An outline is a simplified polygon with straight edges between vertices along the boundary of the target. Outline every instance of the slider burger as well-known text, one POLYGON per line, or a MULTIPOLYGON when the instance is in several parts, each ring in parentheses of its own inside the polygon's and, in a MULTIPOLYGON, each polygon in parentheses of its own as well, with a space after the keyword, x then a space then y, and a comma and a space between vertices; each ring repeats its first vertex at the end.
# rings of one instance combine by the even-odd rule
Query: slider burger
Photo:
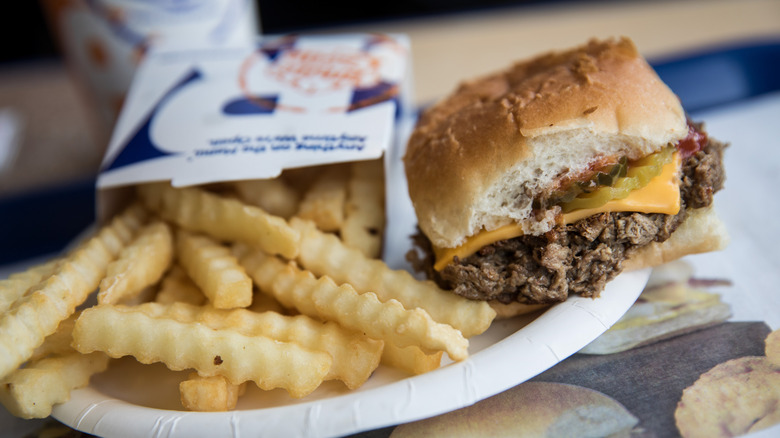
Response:
POLYGON ((548 304, 565 300, 572 293, 594 298, 620 271, 657 265, 689 254, 721 249, 727 241, 725 229, 712 210, 713 194, 723 187, 724 177, 722 158, 724 144, 708 137, 700 125, 689 122, 678 98, 664 84, 627 38, 591 42, 572 50, 542 55, 497 73, 462 84, 455 93, 423 112, 410 138, 404 158, 410 196, 418 218, 417 250, 408 254, 409 261, 444 288, 469 299, 489 301, 505 316, 532 308, 527 305, 548 304))

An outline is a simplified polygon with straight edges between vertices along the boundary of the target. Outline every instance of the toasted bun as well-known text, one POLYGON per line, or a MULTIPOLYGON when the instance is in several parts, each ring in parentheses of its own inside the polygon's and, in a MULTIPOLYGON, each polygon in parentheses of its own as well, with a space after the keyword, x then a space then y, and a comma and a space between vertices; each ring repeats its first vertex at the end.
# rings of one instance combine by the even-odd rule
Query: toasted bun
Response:
POLYGON ((625 271, 641 269, 660 265, 680 258, 689 255, 720 250, 725 248, 730 240, 725 226, 716 214, 713 208, 709 206, 704 208, 692 209, 685 220, 670 236, 666 241, 659 243, 652 243, 642 248, 622 264, 625 271))
POLYGON ((624 39, 592 42, 570 51, 549 54, 516 64, 507 70, 462 84, 454 94, 435 105, 422 115, 410 139, 404 159, 410 193, 421 229, 437 247, 456 247, 483 228, 491 230, 513 222, 521 223, 528 234, 541 234, 553 227, 553 214, 532 220, 532 201, 537 194, 549 188, 560 177, 579 174, 600 157, 623 155, 635 160, 684 137, 687 133, 686 118, 679 101, 641 56, 632 42, 624 39))

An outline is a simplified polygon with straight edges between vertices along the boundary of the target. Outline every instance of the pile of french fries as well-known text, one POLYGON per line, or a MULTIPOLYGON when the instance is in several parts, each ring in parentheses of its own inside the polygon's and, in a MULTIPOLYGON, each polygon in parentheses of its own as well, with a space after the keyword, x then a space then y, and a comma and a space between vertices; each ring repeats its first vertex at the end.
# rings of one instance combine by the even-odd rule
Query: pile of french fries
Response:
POLYGON ((440 367, 443 352, 456 362, 468 358, 468 338, 487 330, 496 314, 486 303, 466 300, 437 288, 432 282, 418 281, 406 271, 392 271, 379 259, 384 225, 384 180, 381 160, 288 171, 277 179, 223 183, 205 187, 174 188, 165 182, 138 186, 137 200, 68 254, 0 281, 0 400, 12 414, 25 418, 47 417, 55 404, 67 401, 71 390, 87 385, 91 376, 108 368, 111 359, 130 355, 143 364, 161 362, 173 370, 192 370, 179 387, 183 409, 198 411, 232 410, 250 380, 263 390, 283 388, 293 397, 305 397, 326 380, 340 380, 349 390, 362 386, 381 363, 416 375, 440 367))

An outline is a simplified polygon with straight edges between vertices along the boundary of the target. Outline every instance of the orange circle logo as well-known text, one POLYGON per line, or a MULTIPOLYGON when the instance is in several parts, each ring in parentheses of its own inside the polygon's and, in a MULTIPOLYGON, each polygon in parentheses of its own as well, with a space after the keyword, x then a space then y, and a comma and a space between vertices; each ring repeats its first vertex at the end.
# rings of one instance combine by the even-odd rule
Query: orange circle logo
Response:
POLYGON ((339 91, 353 91, 352 102, 345 106, 327 108, 326 112, 338 112, 349 111, 394 98, 398 92, 397 78, 383 78, 383 63, 388 61, 374 51, 392 52, 395 56, 405 56, 405 49, 392 39, 382 35, 370 35, 363 48, 334 46, 327 49, 296 47, 299 37, 289 36, 267 42, 245 59, 240 69, 238 83, 246 99, 258 106, 296 112, 304 112, 308 109, 299 105, 290 105, 274 102, 253 92, 250 83, 269 79, 304 95, 312 96, 339 91))
POLYGON ((333 53, 293 49, 285 52, 276 62, 269 65, 266 71, 267 76, 307 94, 314 94, 339 90, 347 88, 356 88, 374 85, 380 81, 379 69, 381 61, 364 52, 346 53, 333 53))

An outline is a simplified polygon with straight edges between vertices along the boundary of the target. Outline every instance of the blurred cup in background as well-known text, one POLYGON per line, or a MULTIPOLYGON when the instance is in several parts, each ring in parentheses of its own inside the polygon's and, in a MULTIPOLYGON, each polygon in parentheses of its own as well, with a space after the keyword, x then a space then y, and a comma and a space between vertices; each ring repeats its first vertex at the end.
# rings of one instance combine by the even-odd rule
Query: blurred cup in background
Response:
POLYGON ((227 47, 250 44, 259 32, 259 21, 254 0, 41 0, 51 28, 66 63, 92 113, 95 137, 102 153, 105 148, 138 64, 149 51, 181 51, 227 47))

